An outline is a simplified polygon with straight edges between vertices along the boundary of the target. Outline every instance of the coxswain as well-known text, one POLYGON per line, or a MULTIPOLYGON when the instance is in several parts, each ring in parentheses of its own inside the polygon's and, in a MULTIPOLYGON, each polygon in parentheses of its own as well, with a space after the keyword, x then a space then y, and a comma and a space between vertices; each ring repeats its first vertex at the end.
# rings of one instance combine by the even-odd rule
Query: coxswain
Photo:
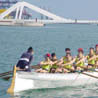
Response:
POLYGON ((17 68, 17 70, 30 71, 32 71, 30 69, 30 65, 33 59, 33 56, 34 52, 32 47, 29 47, 27 51, 28 52, 23 53, 16 66, 17 68))

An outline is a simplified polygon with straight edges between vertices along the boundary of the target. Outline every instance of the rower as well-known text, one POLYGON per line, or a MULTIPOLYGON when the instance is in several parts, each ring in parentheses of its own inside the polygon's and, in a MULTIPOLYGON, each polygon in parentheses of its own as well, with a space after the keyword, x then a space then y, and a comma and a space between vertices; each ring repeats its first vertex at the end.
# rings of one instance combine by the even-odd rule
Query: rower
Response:
POLYGON ((96 44, 95 49, 96 60, 95 64, 98 69, 98 44, 96 44))
POLYGON ((52 53, 51 55, 51 59, 52 63, 53 63, 50 71, 51 73, 55 73, 55 72, 58 67, 58 60, 55 53, 52 53))
POLYGON ((83 53, 84 53, 82 48, 79 48, 78 50, 78 54, 76 58, 75 63, 76 70, 83 70, 87 68, 87 66, 85 66, 85 62, 86 58, 83 53))
POLYGON ((53 63, 52 62, 50 57, 52 56, 48 53, 44 56, 45 58, 45 60, 40 62, 40 66, 41 68, 35 71, 37 72, 46 73, 50 72, 51 67, 53 63))
POLYGON ((65 54, 66 52, 65 56, 64 56, 61 58, 59 63, 57 64, 61 67, 57 69, 59 70, 56 71, 62 72, 68 72, 67 68, 66 70, 65 68, 64 71, 63 70, 62 65, 66 63, 67 61, 67 55, 70 54, 71 56, 71 49, 69 48, 65 48, 65 54))
POLYGON ((60 60, 60 64, 64 64, 62 63, 66 62, 67 56, 67 54, 71 54, 71 49, 69 48, 65 48, 65 56, 63 56, 60 60))
POLYGON ((23 53, 21 57, 16 66, 17 68, 17 70, 30 71, 30 65, 33 59, 33 56, 34 52, 32 47, 29 47, 27 51, 28 52, 23 53))
POLYGON ((66 68, 69 72, 74 72, 75 70, 74 66, 75 58, 72 58, 71 54, 69 53, 67 53, 66 60, 64 63, 63 65, 62 63, 63 69, 64 67, 63 71, 66 72, 66 68))
POLYGON ((87 57, 88 63, 88 67, 94 67, 95 65, 96 56, 94 50, 95 49, 91 47, 89 53, 87 57))

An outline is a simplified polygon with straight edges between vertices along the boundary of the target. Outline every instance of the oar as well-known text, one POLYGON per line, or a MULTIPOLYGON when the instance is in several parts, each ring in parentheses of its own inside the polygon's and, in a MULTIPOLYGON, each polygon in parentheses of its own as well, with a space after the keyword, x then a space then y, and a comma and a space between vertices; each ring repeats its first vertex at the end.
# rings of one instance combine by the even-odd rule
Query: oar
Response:
MULTIPOLYGON (((87 73, 83 71, 75 71, 77 72, 84 75, 94 78, 98 79, 98 77, 87 73)), ((98 71, 95 70, 97 69, 90 68, 92 69, 88 69, 88 71, 94 72, 98 72, 98 71)))
POLYGON ((11 78, 13 77, 11 76, 8 76, 1 78, 5 80, 7 81, 11 78))
MULTIPOLYGON (((14 72, 12 71, 7 71, 9 72, 5 72, 0 74, 0 78, 5 79, 3 80, 8 80, 13 76, 8 76, 14 72)), ((38 65, 34 65, 30 67, 32 68, 30 69, 37 69, 41 67, 38 65)))
MULTIPOLYGON (((87 73, 83 71, 75 71, 77 72, 84 75, 94 78, 98 79, 98 77, 87 73)), ((97 72, 98 72, 98 71, 97 71, 94 69, 88 69, 88 71, 97 72)))
POLYGON ((94 78, 98 79, 98 77, 87 73, 83 72, 81 74, 94 78))
POLYGON ((1 77, 8 75, 13 73, 13 71, 9 71, 7 72, 1 73, 0 76, 1 77))

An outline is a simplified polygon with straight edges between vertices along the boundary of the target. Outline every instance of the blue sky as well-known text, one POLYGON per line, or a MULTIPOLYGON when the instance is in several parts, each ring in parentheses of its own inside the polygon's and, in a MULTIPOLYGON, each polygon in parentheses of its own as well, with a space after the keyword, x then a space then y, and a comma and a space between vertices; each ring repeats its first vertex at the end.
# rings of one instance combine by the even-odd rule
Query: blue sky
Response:
POLYGON ((42 6, 49 9, 50 11, 60 16, 71 19, 91 19, 95 20, 93 19, 98 19, 98 0, 23 0, 33 4, 38 6, 42 6))

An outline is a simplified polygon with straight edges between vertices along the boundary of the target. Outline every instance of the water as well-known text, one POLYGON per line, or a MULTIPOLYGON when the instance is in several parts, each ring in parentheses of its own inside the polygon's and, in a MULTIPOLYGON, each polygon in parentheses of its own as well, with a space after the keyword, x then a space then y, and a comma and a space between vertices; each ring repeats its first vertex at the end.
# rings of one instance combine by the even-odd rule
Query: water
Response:
MULTIPOLYGON (((94 47, 98 42, 98 26, 96 25, 82 25, 64 24, 57 24, 53 25, 48 25, 44 27, 0 27, 0 74, 1 72, 5 72, 11 70, 12 70, 14 64, 15 65, 16 64, 22 52, 26 51, 26 49, 30 46, 32 46, 33 47, 35 52, 34 55, 34 60, 32 64, 32 65, 37 64, 42 60, 45 53, 50 52, 48 53, 56 52, 56 53, 59 59, 60 58, 65 55, 64 50, 67 46, 68 47, 72 49, 72 54, 75 55, 77 54, 77 48, 83 47, 85 52, 85 54, 87 54, 89 47, 94 47)), ((0 98, 98 98, 98 85, 96 84, 94 85, 70 88, 68 87, 52 89, 51 89, 31 90, 19 93, 13 96, 6 93, 6 91, 10 84, 11 80, 9 81, 0 80, 0 98)))

